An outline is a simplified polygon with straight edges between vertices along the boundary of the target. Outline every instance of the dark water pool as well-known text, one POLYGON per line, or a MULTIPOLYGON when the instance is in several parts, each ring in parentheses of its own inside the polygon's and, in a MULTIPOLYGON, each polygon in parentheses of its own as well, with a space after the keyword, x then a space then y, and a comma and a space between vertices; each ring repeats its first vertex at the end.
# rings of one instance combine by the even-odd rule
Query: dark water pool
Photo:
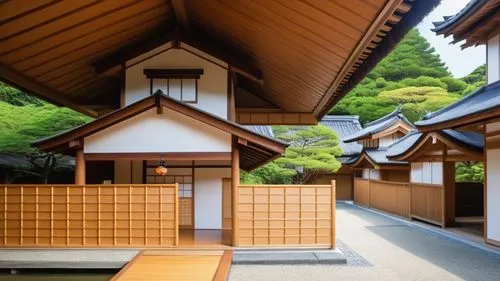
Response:
POLYGON ((16 274, 11 274, 8 272, 0 272, 0 281, 61 281, 65 280, 74 281, 107 281, 113 276, 117 273, 117 271, 111 270, 98 270, 100 271, 92 270, 70 270, 58 271, 50 270, 52 271, 44 270, 42 271, 38 270, 22 271, 22 270, 16 274))

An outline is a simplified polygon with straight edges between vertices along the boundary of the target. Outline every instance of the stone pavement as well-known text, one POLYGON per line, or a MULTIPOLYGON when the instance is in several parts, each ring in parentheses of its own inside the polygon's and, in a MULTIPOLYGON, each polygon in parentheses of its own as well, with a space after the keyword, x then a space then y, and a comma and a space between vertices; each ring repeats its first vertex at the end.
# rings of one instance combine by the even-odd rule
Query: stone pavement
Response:
POLYGON ((249 280, 305 280, 309 281, 320 280, 431 280, 471 280, 486 281, 491 280, 500 281, 500 256, 451 239, 446 237, 376 213, 345 203, 337 203, 337 224, 339 247, 347 257, 347 265, 232 265, 230 281, 249 280))

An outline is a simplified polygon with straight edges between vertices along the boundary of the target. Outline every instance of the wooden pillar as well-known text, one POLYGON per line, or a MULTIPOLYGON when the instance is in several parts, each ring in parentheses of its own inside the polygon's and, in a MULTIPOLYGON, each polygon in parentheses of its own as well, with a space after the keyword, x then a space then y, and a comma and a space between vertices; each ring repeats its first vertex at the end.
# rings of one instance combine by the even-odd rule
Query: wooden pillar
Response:
POLYGON ((444 199, 444 203, 443 210, 444 214, 443 227, 448 227, 453 225, 455 220, 455 162, 443 162, 443 177, 444 199))
POLYGON ((331 237, 332 249, 336 249, 336 181, 332 179, 331 184, 331 202, 332 206, 331 215, 331 237))
POLYGON ((75 161, 75 184, 78 185, 84 185, 86 184, 85 173, 86 175, 85 160, 84 155, 83 148, 79 148, 76 150, 75 161))
POLYGON ((233 136, 232 141, 231 166, 232 186, 231 190, 232 200, 231 208, 232 212, 232 246, 235 247, 239 246, 239 216, 238 212, 239 206, 239 189, 238 189, 240 182, 240 172, 239 174, 240 159, 238 143, 237 137, 233 136))

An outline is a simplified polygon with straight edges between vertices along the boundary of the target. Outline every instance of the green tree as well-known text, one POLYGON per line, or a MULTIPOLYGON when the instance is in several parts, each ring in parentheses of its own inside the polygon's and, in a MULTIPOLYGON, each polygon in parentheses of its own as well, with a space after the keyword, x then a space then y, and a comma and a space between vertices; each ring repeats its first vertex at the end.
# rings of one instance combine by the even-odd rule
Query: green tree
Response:
POLYGON ((302 184, 322 175, 336 172, 341 166, 340 162, 336 160, 336 156, 342 155, 342 151, 338 145, 338 138, 335 132, 325 126, 319 125, 317 126, 302 127, 296 126, 277 126, 273 128, 276 138, 287 142, 291 145, 286 149, 285 155, 269 164, 257 169, 250 173, 246 173, 242 175, 242 182, 247 183, 288 184, 302 184))
POLYGON ((483 163, 473 162, 457 162, 455 166, 456 168, 456 182, 484 182, 484 168, 483 163))

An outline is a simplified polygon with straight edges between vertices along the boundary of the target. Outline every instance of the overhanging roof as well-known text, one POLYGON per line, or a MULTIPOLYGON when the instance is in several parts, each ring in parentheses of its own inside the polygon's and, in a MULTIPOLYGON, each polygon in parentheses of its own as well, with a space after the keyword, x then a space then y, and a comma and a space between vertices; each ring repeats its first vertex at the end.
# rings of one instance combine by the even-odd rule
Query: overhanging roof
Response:
POLYGON ((359 122, 359 116, 333 115, 326 115, 319 123, 333 130, 337 135, 339 139, 339 145, 343 152, 343 156, 336 159, 343 159, 348 162, 350 157, 345 156, 351 156, 358 155, 362 150, 362 145, 355 142, 347 143, 343 142, 343 138, 349 135, 351 135, 363 129, 362 128, 359 122))
POLYGON ((363 129, 345 137, 343 139, 344 142, 352 142, 363 139, 370 138, 375 135, 383 132, 386 130, 391 130, 395 126, 404 126, 409 129, 414 128, 413 124, 403 115, 401 110, 401 106, 398 106, 394 111, 387 115, 381 118, 366 124, 363 129))
POLYGON ((490 34, 495 34, 494 31, 498 31, 498 27, 500 26, 500 1, 496 0, 471 0, 460 12, 452 16, 446 16, 443 21, 438 22, 434 22, 435 29, 431 29, 438 34, 443 34, 447 37, 453 35, 454 40, 451 43, 456 43, 466 39, 466 42, 461 46, 464 48, 475 45, 485 44, 488 39, 490 34))
POLYGON ((434 131, 451 128, 455 128, 483 121, 500 116, 500 81, 497 81, 486 86, 481 87, 473 93, 450 105, 438 111, 429 114, 421 121, 416 122, 415 124, 420 131, 434 131))
POLYGON ((240 167, 245 170, 251 170, 283 154, 287 144, 271 137, 270 133, 267 129, 252 127, 252 129, 248 129, 242 126, 166 96, 161 93, 161 91, 157 91, 156 93, 137 102, 83 125, 47 138, 35 141, 33 145, 41 150, 54 152, 69 152, 77 146, 81 145, 83 138, 126 120, 150 109, 157 108, 157 112, 161 114, 164 107, 175 111, 213 127, 220 129, 244 140, 243 142, 239 142, 241 159, 240 163, 240 167), (77 143, 75 147, 72 147, 74 141, 77 143))
POLYGON ((122 80, 122 65, 110 72, 101 72, 110 61, 119 62, 128 57, 135 46, 142 46, 140 50, 145 51, 171 41, 190 40, 188 44, 212 55, 216 55, 229 64, 228 69, 234 74, 238 87, 243 87, 275 105, 284 112, 312 113, 318 120, 369 72, 402 38, 408 30, 415 26, 440 0, 413 0, 289 1, 282 0, 262 1, 235 1, 151 0, 145 1, 127 0, 89 1, 3 1, 0 6, 0 79, 60 105, 64 105, 89 115, 97 115, 95 109, 107 106, 117 108, 122 80), (177 31, 181 34, 198 34, 194 37, 168 38, 177 31), (210 54, 215 50, 220 50, 218 54, 210 54))
POLYGON ((350 159, 350 161, 343 164, 354 167, 359 166, 365 161, 369 163, 373 168, 378 169, 394 169, 392 168, 401 169, 407 169, 409 166, 409 162, 405 161, 394 160, 387 158, 388 149, 384 149, 378 148, 380 149, 367 149, 362 152, 356 159, 350 159))
POLYGON ((405 136, 393 144, 388 150, 387 157, 392 160, 407 160, 414 155, 421 154, 425 154, 425 151, 429 148, 424 145, 431 140, 429 138, 434 138, 445 144, 450 149, 454 149, 461 153, 466 157, 470 157, 471 161, 483 157, 484 141, 484 136, 478 133, 461 131, 448 129, 432 133, 422 133, 416 130, 405 136))

